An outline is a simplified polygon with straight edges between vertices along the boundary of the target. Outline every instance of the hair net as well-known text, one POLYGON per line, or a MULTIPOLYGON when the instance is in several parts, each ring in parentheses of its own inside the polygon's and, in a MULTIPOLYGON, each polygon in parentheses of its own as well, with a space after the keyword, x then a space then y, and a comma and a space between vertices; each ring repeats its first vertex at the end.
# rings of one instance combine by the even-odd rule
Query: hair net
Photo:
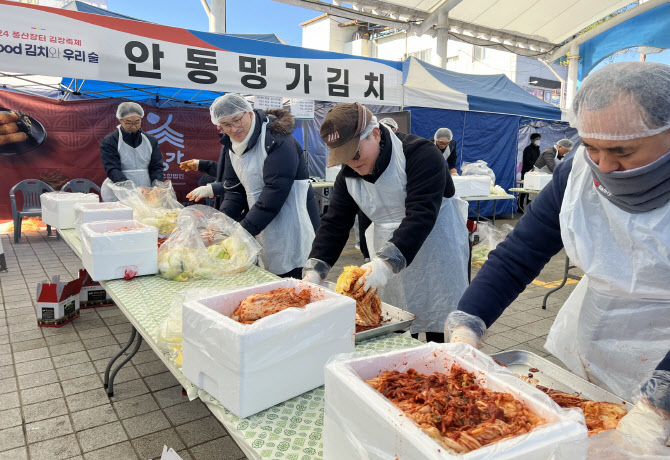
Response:
POLYGON ((373 129, 379 126, 376 116, 373 116, 371 120, 366 127, 361 133, 359 139, 361 140, 365 139, 372 133, 373 129))
POLYGON ((607 65, 585 79, 574 98, 571 125, 578 130, 580 137, 607 140, 624 140, 652 136, 670 129, 670 65, 650 62, 621 62, 607 65))
POLYGON ((144 111, 140 105, 134 102, 123 102, 118 106, 116 114, 117 119, 123 119, 127 117, 135 115, 141 118, 145 117, 144 116, 144 111))
POLYGON ((440 128, 435 132, 434 139, 436 141, 440 138, 441 138, 445 137, 449 139, 449 141, 453 140, 453 136, 452 131, 448 128, 440 128))
POLYGON ((574 143, 570 140, 566 138, 559 140, 557 143, 558 146, 571 150, 573 147, 574 143))
POLYGON ((389 117, 387 117, 380 120, 379 123, 382 123, 388 126, 397 130, 398 128, 397 122, 393 119, 389 117))
POLYGON ((218 125, 223 120, 244 112, 250 112, 253 110, 248 101, 238 94, 230 93, 216 99, 210 107, 211 120, 213 124, 218 125))

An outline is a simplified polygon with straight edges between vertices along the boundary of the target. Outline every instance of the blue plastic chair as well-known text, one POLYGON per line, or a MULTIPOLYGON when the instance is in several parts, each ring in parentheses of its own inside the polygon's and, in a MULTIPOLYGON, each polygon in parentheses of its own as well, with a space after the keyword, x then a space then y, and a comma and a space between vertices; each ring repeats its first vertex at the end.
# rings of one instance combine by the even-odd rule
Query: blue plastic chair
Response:
POLYGON ((83 193, 89 193, 92 191, 95 193, 100 194, 101 189, 98 185, 91 181, 87 179, 81 178, 73 179, 62 186, 60 190, 64 192, 83 193))
MULTIPOLYGON (((40 197, 43 192, 54 192, 53 188, 44 182, 36 179, 26 179, 13 186, 10 191, 10 196, 14 226, 14 242, 18 244, 21 234, 21 226, 23 217, 41 217, 42 214, 40 197), (19 191, 22 192, 23 200, 22 210, 18 210, 15 193, 19 191)), ((51 227, 47 224, 47 231, 49 236, 51 236, 51 227)))

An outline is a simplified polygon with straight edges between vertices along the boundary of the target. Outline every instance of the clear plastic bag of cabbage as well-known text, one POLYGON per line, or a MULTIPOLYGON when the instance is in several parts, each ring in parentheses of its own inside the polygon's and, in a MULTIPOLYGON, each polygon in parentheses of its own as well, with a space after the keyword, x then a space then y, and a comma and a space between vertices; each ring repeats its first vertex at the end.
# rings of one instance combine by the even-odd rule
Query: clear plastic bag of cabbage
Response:
POLYGON ((178 214, 184 207, 177 201, 175 192, 169 180, 164 182, 155 181, 153 187, 139 187, 130 180, 110 185, 119 202, 133 209, 133 218, 147 225, 156 227, 160 238, 169 234, 176 228, 178 214))
POLYGON ((261 247, 259 243, 234 220, 213 208, 202 205, 193 205, 182 210, 177 220, 177 227, 158 250, 158 262, 159 274, 164 278, 177 281, 186 281, 203 278, 212 279, 221 278, 228 274, 244 271, 256 263, 261 247))

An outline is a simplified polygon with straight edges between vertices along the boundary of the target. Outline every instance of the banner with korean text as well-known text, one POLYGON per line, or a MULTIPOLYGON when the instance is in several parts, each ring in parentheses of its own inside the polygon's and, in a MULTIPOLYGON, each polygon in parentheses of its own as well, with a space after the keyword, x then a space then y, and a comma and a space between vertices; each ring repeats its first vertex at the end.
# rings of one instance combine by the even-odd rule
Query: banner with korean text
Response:
POLYGON ((355 102, 385 105, 402 105, 402 63, 309 49, 217 34, 189 30, 105 16, 10 2, 0 0, 0 71, 192 89, 341 102, 355 102))

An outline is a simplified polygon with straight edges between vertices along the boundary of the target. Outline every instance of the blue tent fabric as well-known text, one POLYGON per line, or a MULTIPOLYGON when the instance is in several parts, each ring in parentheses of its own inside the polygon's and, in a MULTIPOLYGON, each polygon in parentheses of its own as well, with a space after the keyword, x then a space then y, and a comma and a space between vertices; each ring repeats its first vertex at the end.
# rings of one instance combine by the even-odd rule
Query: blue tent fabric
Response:
MULTIPOLYGON (((457 144, 457 150, 458 158, 457 169, 460 174, 463 162, 474 162, 478 160, 485 160, 496 176, 496 184, 507 190, 515 185, 515 173, 517 153, 517 143, 520 117, 498 114, 415 107, 405 107, 405 110, 410 110, 412 119, 412 133, 432 140, 435 132, 439 127, 447 127, 451 129, 457 144)), ((496 208, 496 214, 514 214, 517 204, 511 200, 504 200, 497 203, 496 208)), ((485 216, 493 216, 493 201, 482 201, 480 207, 480 213, 485 216)), ((472 210, 476 204, 470 203, 472 210)))
MULTIPOLYGON (((561 120, 561 112, 560 108, 547 103, 530 94, 518 86, 504 75, 479 75, 463 74, 443 69, 421 61, 415 60, 433 77, 446 87, 445 90, 453 90, 466 95, 470 111, 486 112, 524 116, 533 118, 553 120, 561 120)), ((405 84, 412 83, 407 81, 411 62, 410 58, 403 63, 403 80, 405 84)), ((433 90, 438 93, 441 89, 437 87, 433 90)), ((410 100, 407 105, 413 105, 410 100)))
POLYGON ((636 46, 646 46, 662 48, 670 48, 670 7, 670 3, 666 3, 630 19, 598 35, 580 46, 580 56, 579 79, 585 78, 597 64, 612 54, 620 50, 636 46))

